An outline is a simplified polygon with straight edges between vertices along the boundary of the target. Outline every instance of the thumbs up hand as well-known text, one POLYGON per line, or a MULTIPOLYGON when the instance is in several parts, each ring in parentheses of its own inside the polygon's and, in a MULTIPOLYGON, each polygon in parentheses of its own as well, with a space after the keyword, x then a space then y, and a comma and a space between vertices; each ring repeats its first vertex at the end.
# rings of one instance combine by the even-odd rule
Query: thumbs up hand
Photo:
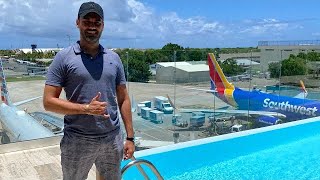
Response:
POLYGON ((86 114, 95 115, 100 115, 106 118, 108 118, 111 116, 108 114, 106 114, 107 104, 107 102, 100 102, 101 92, 98 92, 96 96, 91 100, 90 104, 85 105, 85 110, 86 114))

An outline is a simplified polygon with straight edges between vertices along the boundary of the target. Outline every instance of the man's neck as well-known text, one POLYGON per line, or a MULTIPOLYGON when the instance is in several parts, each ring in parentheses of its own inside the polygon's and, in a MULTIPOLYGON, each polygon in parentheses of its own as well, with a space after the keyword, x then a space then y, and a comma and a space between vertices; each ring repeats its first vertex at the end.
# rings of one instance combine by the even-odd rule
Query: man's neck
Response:
POLYGON ((80 40, 80 46, 82 50, 86 53, 92 55, 90 56, 95 57, 99 52, 99 42, 92 44, 90 44, 80 40))

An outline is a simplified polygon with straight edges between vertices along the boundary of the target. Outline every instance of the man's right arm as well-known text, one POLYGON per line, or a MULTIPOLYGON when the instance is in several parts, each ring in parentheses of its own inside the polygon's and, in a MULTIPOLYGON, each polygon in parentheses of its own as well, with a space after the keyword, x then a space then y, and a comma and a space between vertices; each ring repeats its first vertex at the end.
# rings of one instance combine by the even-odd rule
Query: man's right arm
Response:
POLYGON ((55 112, 55 113, 66 114, 70 115, 77 114, 81 114, 100 115, 105 117, 106 118, 110 117, 106 113, 105 115, 107 103, 105 102, 101 102, 99 101, 101 94, 100 92, 94 97, 93 98, 89 104, 83 104, 75 103, 62 99, 59 98, 60 95, 62 90, 62 87, 57 86, 45 85, 43 99, 43 103, 45 110, 55 112))
POLYGON ((88 105, 83 104, 73 103, 63 99, 60 99, 59 97, 61 93, 62 89, 62 87, 55 86, 45 85, 43 97, 43 103, 45 110, 54 112, 62 114, 70 114, 68 115, 75 114, 87 114, 88 112, 88 105))

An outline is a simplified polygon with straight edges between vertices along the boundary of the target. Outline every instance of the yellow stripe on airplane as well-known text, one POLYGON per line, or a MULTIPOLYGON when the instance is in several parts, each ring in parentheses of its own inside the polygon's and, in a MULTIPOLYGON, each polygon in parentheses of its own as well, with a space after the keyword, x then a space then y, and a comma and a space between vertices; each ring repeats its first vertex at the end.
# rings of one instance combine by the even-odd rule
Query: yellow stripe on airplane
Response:
POLYGON ((225 89, 224 94, 224 95, 229 103, 233 106, 235 107, 239 107, 238 106, 235 100, 234 99, 233 95, 234 89, 225 89))

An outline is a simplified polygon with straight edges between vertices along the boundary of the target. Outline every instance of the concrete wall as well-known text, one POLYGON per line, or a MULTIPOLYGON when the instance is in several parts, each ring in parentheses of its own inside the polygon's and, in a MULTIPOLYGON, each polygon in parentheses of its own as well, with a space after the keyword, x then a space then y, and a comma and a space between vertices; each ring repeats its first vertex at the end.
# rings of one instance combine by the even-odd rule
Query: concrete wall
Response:
POLYGON ((290 55, 291 54, 298 55, 300 52, 305 53, 316 51, 314 52, 320 52, 320 46, 318 45, 296 45, 286 46, 280 45, 282 46, 261 46, 257 47, 261 50, 260 58, 261 70, 262 72, 266 72, 268 69, 268 64, 272 62, 278 62, 281 60, 287 59, 290 55))
POLYGON ((170 67, 172 66, 168 67, 162 67, 157 69, 156 72, 156 82, 162 84, 172 84, 174 81, 174 67, 170 67))
POLYGON ((210 80, 208 71, 188 72, 178 69, 176 71, 176 75, 174 75, 174 67, 164 67, 157 69, 156 76, 156 82, 160 84, 173 84, 174 82, 179 83, 185 83, 198 82, 202 82, 209 81, 210 80))
POLYGON ((245 59, 250 59, 250 60, 252 59, 253 61, 260 62, 260 52, 254 52, 250 53, 239 53, 223 54, 219 54, 219 60, 225 60, 229 58, 240 59, 244 58, 245 59))

